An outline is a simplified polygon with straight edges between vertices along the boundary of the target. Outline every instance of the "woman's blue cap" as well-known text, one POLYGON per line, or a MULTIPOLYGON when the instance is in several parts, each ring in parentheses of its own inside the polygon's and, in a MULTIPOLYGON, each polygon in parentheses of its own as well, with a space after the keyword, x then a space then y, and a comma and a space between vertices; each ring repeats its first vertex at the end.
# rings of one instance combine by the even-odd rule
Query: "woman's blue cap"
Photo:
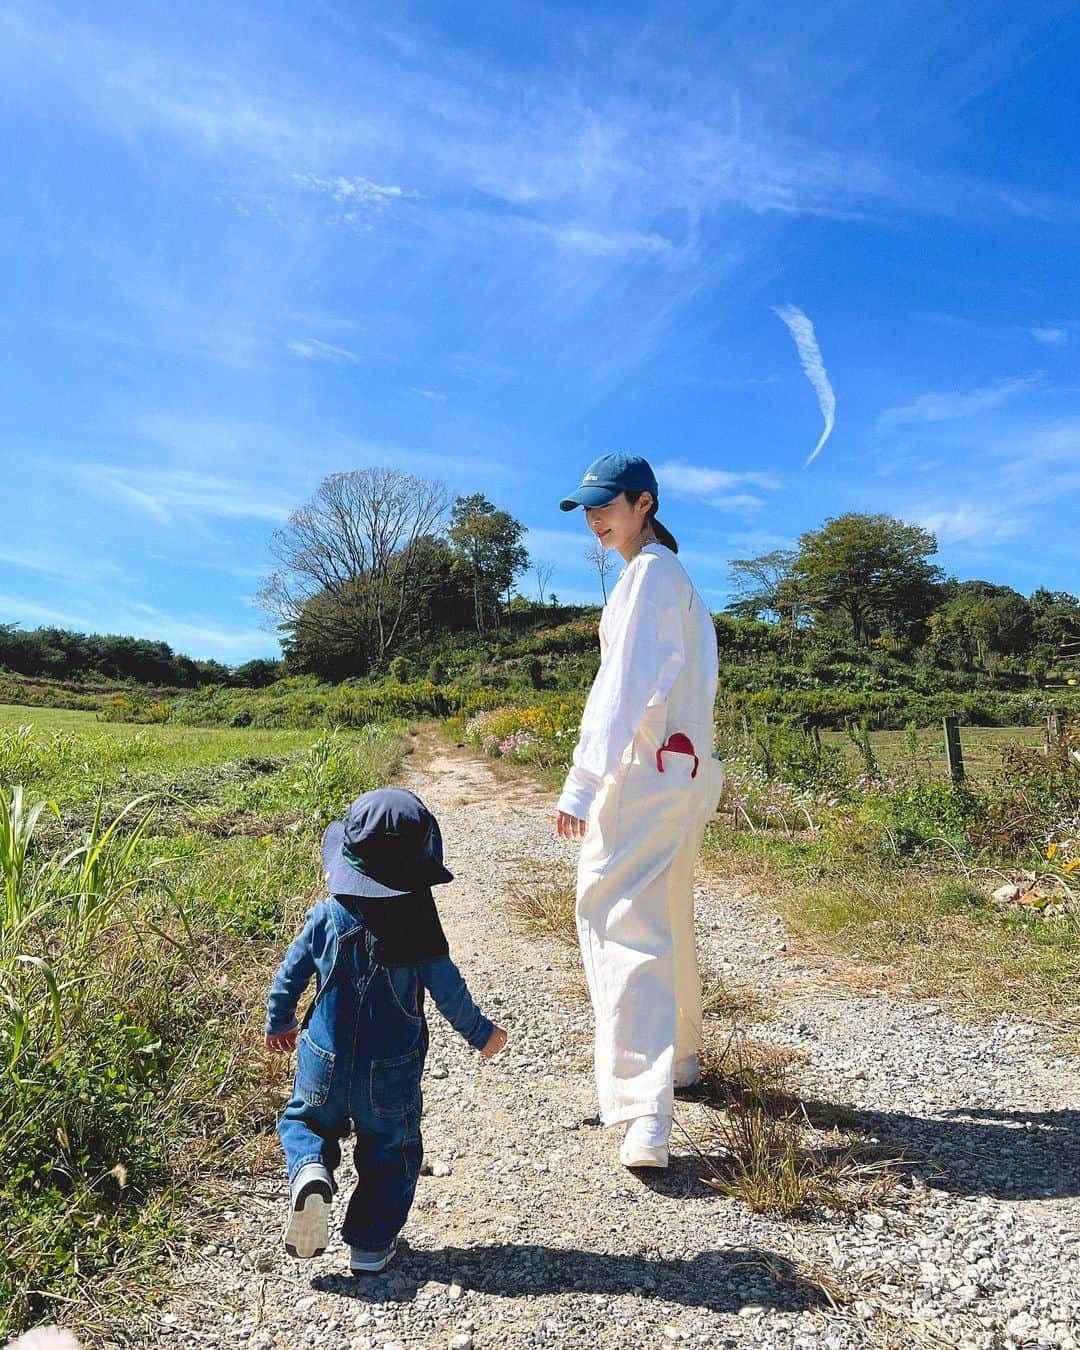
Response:
POLYGON ((658 496, 657 480, 649 462, 642 457, 613 452, 598 459, 588 467, 578 488, 559 503, 562 511, 570 511, 578 506, 595 507, 606 505, 623 491, 649 491, 656 500, 658 496))

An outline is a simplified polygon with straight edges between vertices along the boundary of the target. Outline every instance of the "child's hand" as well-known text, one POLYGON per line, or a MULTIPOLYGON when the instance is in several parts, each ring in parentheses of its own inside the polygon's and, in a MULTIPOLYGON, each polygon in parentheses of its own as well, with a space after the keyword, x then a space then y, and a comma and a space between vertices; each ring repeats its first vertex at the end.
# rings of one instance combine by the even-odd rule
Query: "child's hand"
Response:
POLYGON ((299 1028, 295 1027, 288 1031, 274 1034, 267 1034, 265 1038, 265 1045, 267 1050, 272 1053, 291 1053, 295 1050, 298 1038, 299 1028))
POLYGON ((507 1033, 503 1028, 495 1025, 490 1037, 481 1052, 483 1058, 490 1059, 498 1053, 505 1047, 508 1038, 507 1033))

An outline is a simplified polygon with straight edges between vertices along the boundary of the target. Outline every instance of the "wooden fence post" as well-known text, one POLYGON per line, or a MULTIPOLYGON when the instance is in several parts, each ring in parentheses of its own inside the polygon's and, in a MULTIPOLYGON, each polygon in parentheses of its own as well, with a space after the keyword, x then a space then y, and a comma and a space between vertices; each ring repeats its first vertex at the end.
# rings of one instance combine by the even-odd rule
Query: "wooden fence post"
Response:
POLYGON ((1062 729, 1061 724, 1061 713, 1057 710, 1052 710, 1047 714, 1046 723, 1046 749, 1047 753, 1060 742, 1062 729))
POLYGON ((946 716, 943 720, 947 763, 951 780, 956 786, 964 783, 965 775, 960 730, 960 719, 956 716, 946 716))

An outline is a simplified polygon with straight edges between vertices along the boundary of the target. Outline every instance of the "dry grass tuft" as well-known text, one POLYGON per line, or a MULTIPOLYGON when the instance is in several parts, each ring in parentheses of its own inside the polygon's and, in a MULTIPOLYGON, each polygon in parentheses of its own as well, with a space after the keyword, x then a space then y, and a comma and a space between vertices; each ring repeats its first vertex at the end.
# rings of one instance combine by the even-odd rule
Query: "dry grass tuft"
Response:
POLYGON ((546 867, 537 865, 527 871, 522 880, 511 886, 507 907, 524 931, 535 936, 549 937, 567 945, 577 945, 577 934, 575 913, 576 891, 573 874, 564 867, 552 865, 546 867))
POLYGON ((764 1003, 759 994, 748 986, 729 987, 717 972, 702 971, 702 1010, 705 1018, 742 1019, 762 1020, 768 1015, 764 1003))
POLYGON ((753 1210, 797 1218, 829 1210, 846 1212, 880 1206, 897 1180, 892 1160, 873 1155, 859 1139, 860 1118, 847 1108, 801 1099, 791 1083, 791 1069, 798 1056, 791 1052, 751 1041, 733 1024, 725 1042, 708 1047, 702 1057, 704 1124, 693 1144, 709 1172, 705 1184, 725 1195, 740 1200, 753 1210))

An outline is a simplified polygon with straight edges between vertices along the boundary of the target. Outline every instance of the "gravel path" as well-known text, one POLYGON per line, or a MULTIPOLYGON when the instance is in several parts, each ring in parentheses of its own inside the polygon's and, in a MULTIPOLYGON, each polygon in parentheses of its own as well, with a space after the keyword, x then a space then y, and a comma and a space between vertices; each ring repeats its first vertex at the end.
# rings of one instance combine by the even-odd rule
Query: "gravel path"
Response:
MULTIPOLYGON (((845 989, 824 962, 789 953, 790 939, 754 896, 714 882, 700 889, 698 908, 702 960, 730 984, 755 988, 776 1011, 753 1036, 800 1050, 799 1087, 863 1113, 881 1142, 919 1160, 884 1212, 798 1223, 759 1216, 701 1185, 702 1164, 676 1137, 670 1171, 632 1176, 617 1165, 617 1133, 597 1129, 590 1069, 590 1011, 574 991, 573 963, 563 947, 521 937, 508 922, 503 900, 523 861, 572 865, 573 848, 552 837, 553 801, 531 784, 498 782, 487 765, 426 741, 408 781, 439 816, 456 882, 438 897, 453 952, 480 1004, 511 1031, 508 1051, 485 1064, 434 1015, 425 1096, 426 1167, 398 1261, 382 1276, 351 1279, 340 1244, 306 1266, 288 1260, 279 1246, 287 1188, 275 1178, 240 1186, 217 1246, 192 1255, 188 1288, 148 1333, 148 1341, 176 1346, 339 1346, 365 1350, 423 1347, 653 1347, 1052 1346, 1075 1350, 1080 1336, 1080 1078, 1074 1065, 1041 1049, 1035 1030, 1009 1018, 979 1024, 956 1021, 936 1006, 845 989)), ((693 1130, 703 1108, 681 1103, 680 1119, 693 1130)))

